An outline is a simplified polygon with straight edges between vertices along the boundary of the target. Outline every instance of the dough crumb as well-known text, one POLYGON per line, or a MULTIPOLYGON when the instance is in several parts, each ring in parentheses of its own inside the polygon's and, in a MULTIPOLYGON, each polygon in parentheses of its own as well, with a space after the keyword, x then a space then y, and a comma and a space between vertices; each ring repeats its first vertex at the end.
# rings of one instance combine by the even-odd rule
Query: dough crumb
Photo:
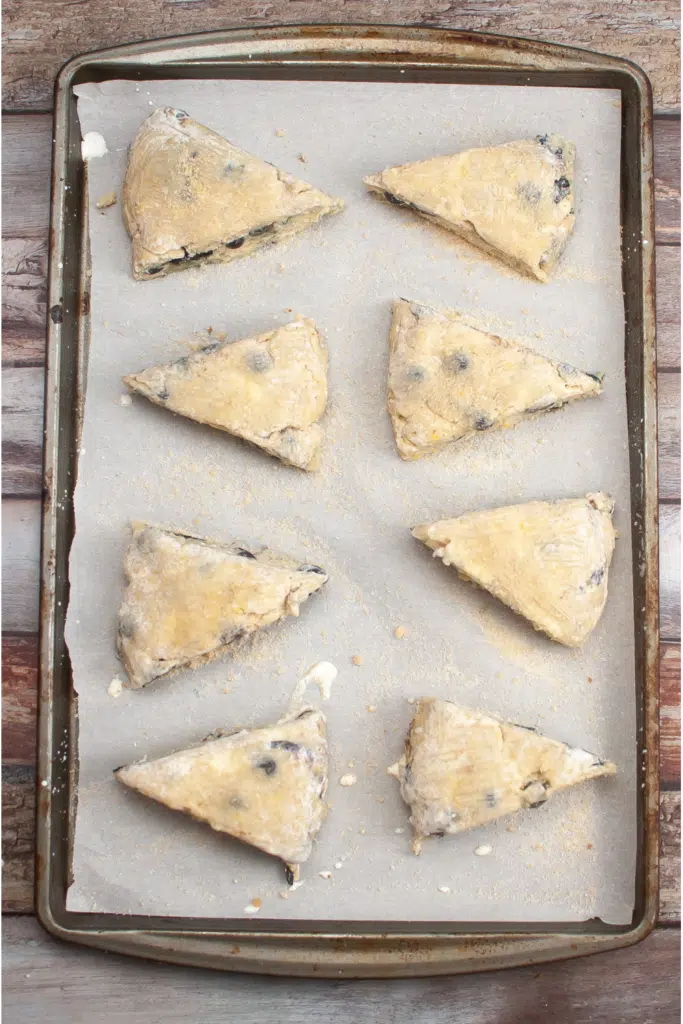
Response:
POLYGON ((119 405, 123 407, 128 407, 132 405, 132 397, 128 394, 122 394, 119 399, 119 405))
POLYGON ((335 869, 340 869, 343 867, 343 863, 341 861, 337 861, 334 865, 335 869))
POLYGON ((447 886, 438 886, 438 891, 442 893, 450 893, 451 889, 447 886))
POLYGON ((350 787, 356 784, 357 778, 354 774, 350 773, 342 775, 339 781, 340 785, 344 787, 350 787))
POLYGON ((254 898, 244 909, 244 913, 249 914, 254 914, 260 911, 261 907, 261 900, 258 898, 254 898))
POLYGON ((376 712, 377 709, 375 705, 368 705, 366 709, 368 713, 372 713, 376 712))
POLYGON ((279 128, 275 130, 275 135, 278 137, 284 137, 286 133, 284 129, 280 128, 279 128))
POLYGON ((394 830, 395 832, 395 834, 403 834, 405 830, 401 827, 399 827, 394 830))
POLYGON ((123 682, 117 676, 111 680, 107 691, 109 696, 113 698, 118 698, 121 694, 123 690, 123 682))
POLYGON ((117 196, 115 191, 108 192, 96 201, 96 209, 102 210, 110 207, 116 204, 117 200, 117 196))
POLYGON ((284 891, 280 891, 278 896, 282 899, 286 900, 290 897, 288 897, 288 893, 284 891))
POLYGON ((402 625, 398 625, 394 631, 395 638, 401 639, 405 637, 407 632, 406 628, 402 625))
POLYGON ((474 852, 476 856, 485 856, 489 855, 492 851, 492 845, 484 844, 477 847, 474 852))
POLYGON ((300 153, 296 156, 298 160, 303 163, 307 163, 307 158, 304 153, 300 153))
POLYGON ((303 880, 297 880, 292 883, 292 884, 289 889, 290 892, 292 892, 303 886, 304 882, 303 880))
POLYGON ((332 878, 332 872, 327 870, 323 871, 318 872, 319 876, 324 879, 328 880, 332 878))
POLYGON ((359 654, 355 654, 351 659, 352 663, 357 666, 363 665, 363 656, 359 654))
POLYGON ((366 834, 366 829, 361 827, 358 831, 359 831, 359 834, 364 835, 366 834))
POLYGON ((81 154, 83 161, 104 156, 108 151, 105 139, 100 132, 87 132, 83 139, 81 145, 81 154))

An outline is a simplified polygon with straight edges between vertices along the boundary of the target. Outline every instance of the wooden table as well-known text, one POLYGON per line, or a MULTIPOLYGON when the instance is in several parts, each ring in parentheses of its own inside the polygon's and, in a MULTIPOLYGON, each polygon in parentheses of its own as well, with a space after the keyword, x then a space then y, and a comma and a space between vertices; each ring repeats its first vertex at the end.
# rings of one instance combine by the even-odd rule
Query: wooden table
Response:
POLYGON ((143 4, 106 0, 4 0, 3 299, 3 724, 3 899, 5 1020, 13 1022, 132 1021, 236 1021, 259 1024, 264 1020, 409 1021, 527 1024, 537 1021, 672 1024, 678 1022, 680 790, 680 464, 680 185, 679 8, 675 0, 530 0, 515 4, 498 0, 427 0, 418 6, 406 0, 281 0, 225 3, 220 0, 148 0, 143 4), (33 915, 35 721, 45 302, 52 88, 56 70, 74 53, 140 39, 232 26, 322 21, 416 23, 425 25, 489 31, 552 40, 628 57, 643 66, 652 78, 657 116, 655 123, 660 457, 661 609, 662 859, 659 928, 640 946, 566 963, 479 976, 396 982, 304 982, 225 975, 133 961, 59 944, 42 932, 33 915))

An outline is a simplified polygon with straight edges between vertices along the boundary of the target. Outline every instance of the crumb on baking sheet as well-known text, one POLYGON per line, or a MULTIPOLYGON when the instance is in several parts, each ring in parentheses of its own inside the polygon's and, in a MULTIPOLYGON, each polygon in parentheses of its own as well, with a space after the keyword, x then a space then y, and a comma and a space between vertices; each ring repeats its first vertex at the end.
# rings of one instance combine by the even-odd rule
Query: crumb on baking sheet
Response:
POLYGON ((354 665, 358 666, 362 666, 364 661, 363 656, 358 654, 352 656, 351 660, 354 665))
POLYGON ((103 210, 116 204, 117 200, 117 196, 115 191, 107 193, 97 200, 96 204, 97 210, 103 210))

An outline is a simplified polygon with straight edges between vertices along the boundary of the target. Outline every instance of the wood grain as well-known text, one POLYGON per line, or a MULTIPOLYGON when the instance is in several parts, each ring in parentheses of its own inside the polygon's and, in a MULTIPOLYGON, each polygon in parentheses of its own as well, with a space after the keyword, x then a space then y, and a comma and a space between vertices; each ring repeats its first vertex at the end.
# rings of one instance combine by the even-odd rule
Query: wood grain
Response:
POLYGON ((3 7, 3 106, 9 110, 49 110, 54 79, 59 67, 74 54, 131 41, 238 26, 256 27, 298 23, 374 23, 413 24, 515 35, 558 42, 625 57, 642 66, 651 78, 656 109, 671 110, 679 106, 679 7, 671 0, 632 0, 628 3, 606 3, 602 0, 566 0, 561 4, 532 0, 513 7, 501 0, 424 0, 418 7, 409 0, 364 0, 234 0, 228 5, 219 0, 152 0, 135 5, 135 18, 131 18, 130 4, 114 4, 106 0, 89 0, 85 9, 71 0, 5 0, 3 7))
POLYGON ((681 172, 680 121, 676 119, 660 119, 655 122, 654 137, 655 208, 656 240, 662 243, 680 243, 681 172))
POLYGON ((658 245, 656 249, 656 317, 658 364, 659 369, 669 369, 680 368, 681 362, 681 254, 679 246, 658 245))
MULTIPOLYGON (((3 193, 4 199, 2 233, 4 237, 31 238, 47 238, 49 223, 50 176, 52 121, 51 115, 16 115, 3 116, 3 193)), ((681 128, 679 118, 657 118, 654 123, 655 171, 656 203, 655 207, 656 242, 668 245, 680 243, 680 150, 681 128)))
POLYGON ((38 639, 36 635, 15 635, 5 634, 2 638, 2 759, 3 765, 17 764, 22 765, 31 765, 35 762, 36 741, 38 639))
POLYGON ((658 373, 658 418, 659 430, 658 443, 659 465, 659 496, 662 501, 680 501, 681 493, 681 381, 679 372, 658 373))
POLYGON ((47 237, 35 238, 4 238, 2 249, 2 355, 3 365, 33 365, 44 362, 45 354, 46 334, 45 330, 47 269, 48 255, 47 237))
POLYGON ((681 619, 680 582, 681 563, 680 528, 681 515, 679 505, 662 505, 660 509, 660 631, 662 640, 680 640, 681 619))
POLYGON ((664 643, 660 645, 660 779, 663 787, 680 788, 681 776, 681 651, 680 644, 664 643))
POLYGON ((3 912, 32 913, 34 904, 33 899, 35 843, 35 785, 33 768, 26 766, 2 766, 2 906, 3 912))
POLYGON ((167 1024, 200 1021, 204 1024, 291 1024, 302 1021, 331 1024, 365 1021, 381 1024, 544 1024, 551 1020, 571 1024, 680 1024, 679 987, 680 932, 669 929, 657 930, 642 943, 626 949, 567 962, 469 976, 406 980, 394 984, 385 981, 335 982, 248 977, 139 961, 59 943, 43 932, 33 918, 15 918, 4 922, 3 949, 3 992, 6 1020, 16 1024, 71 1024, 76 1021, 96 1021, 100 1024, 142 1024, 162 1020, 167 1024))
POLYGON ((39 501, 5 500, 2 505, 2 620, 3 632, 36 633, 38 629, 40 536, 41 505, 39 501))
POLYGON ((679 792, 663 792, 661 796, 660 807, 660 903, 659 919, 660 923, 680 923, 681 913, 680 875, 681 871, 681 797, 679 792))
POLYGON ((52 135, 52 115, 2 116, 2 170, 3 214, 2 231, 3 237, 47 238, 49 224, 50 180, 52 135))

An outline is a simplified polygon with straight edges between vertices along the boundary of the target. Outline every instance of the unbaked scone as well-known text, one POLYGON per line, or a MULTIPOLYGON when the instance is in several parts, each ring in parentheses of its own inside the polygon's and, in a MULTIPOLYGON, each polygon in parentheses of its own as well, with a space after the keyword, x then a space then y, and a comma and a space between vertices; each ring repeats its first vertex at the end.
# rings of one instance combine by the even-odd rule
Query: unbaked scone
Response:
POLYGON ((298 616, 300 605, 328 580, 324 569, 266 549, 253 551, 235 544, 219 544, 194 535, 136 521, 132 525, 132 539, 123 563, 127 583, 118 615, 117 648, 133 688, 139 688, 176 669, 194 667, 228 652, 232 643, 289 615, 298 616))
POLYGON ((126 385, 155 403, 176 413, 240 437, 256 445, 285 463, 306 470, 318 469, 323 431, 317 422, 324 412, 327 399, 327 352, 312 320, 304 319, 256 336, 233 342, 210 341, 199 351, 169 364, 155 366, 124 378, 126 385))
POLYGON ((484 588, 557 642, 572 647, 580 647, 601 618, 607 596, 608 574, 617 535, 612 524, 613 501, 606 493, 594 493, 583 498, 540 501, 472 512, 455 518, 415 527, 412 535, 427 545, 446 565, 455 567, 460 575, 484 588))
POLYGON ((402 798, 410 807, 410 819, 414 832, 414 850, 418 854, 423 837, 458 833, 480 826, 524 808, 536 808, 547 801, 556 791, 596 777, 615 774, 615 765, 588 752, 542 736, 532 729, 500 721, 485 714, 436 698, 423 698, 419 702, 406 739, 404 755, 387 770, 399 780, 402 798))
POLYGON ((526 347, 470 326, 455 311, 442 311, 402 299, 394 302, 390 341, 388 407, 399 452, 404 459, 415 459, 468 436, 494 428, 509 427, 538 414, 559 408, 575 399, 599 395, 602 391, 602 376, 588 374, 566 363, 555 362, 526 347))
POLYGON ((307 708, 268 727, 242 730, 209 738, 200 744, 155 760, 138 762, 116 769, 115 776, 120 782, 172 809, 184 812, 212 827, 279 858, 285 863, 290 882, 298 877, 299 867, 310 855, 313 841, 327 813, 328 751, 325 717, 319 710, 307 708))
POLYGON ((318 222, 323 217, 343 210, 343 201, 333 198, 237 147, 190 117, 183 111, 167 107, 157 109, 143 122, 130 149, 122 196, 124 221, 132 240, 133 277, 143 281, 200 263, 228 262, 249 254, 267 244, 285 239, 318 222))
POLYGON ((408 208, 462 237, 480 249, 499 258, 517 270, 531 274, 541 281, 547 281, 565 247, 574 226, 574 144, 557 135, 545 135, 487 148, 480 148, 390 168, 364 179, 369 188, 391 203, 408 208))

